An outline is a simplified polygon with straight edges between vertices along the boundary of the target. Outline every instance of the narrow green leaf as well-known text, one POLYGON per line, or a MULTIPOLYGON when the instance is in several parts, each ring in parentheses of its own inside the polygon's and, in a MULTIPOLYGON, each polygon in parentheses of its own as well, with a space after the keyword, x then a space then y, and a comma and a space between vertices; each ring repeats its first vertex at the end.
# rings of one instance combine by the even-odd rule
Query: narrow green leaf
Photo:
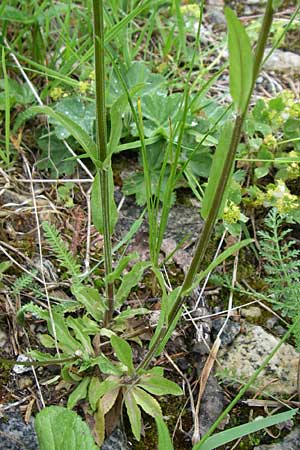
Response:
POLYGON ((143 390, 136 386, 132 388, 132 393, 138 405, 140 405, 143 410, 148 414, 153 417, 162 416, 162 413, 161 408, 159 404, 156 399, 155 399, 149 394, 143 390))
MULTIPOLYGON (((104 206, 102 204, 100 171, 98 170, 93 182, 91 199, 92 217, 93 222, 98 232, 102 234, 104 233, 103 216, 102 211, 104 206)), ((108 207, 110 212, 110 233, 112 234, 116 223, 118 218, 118 214, 116 205, 114 199, 114 188, 113 175, 111 167, 107 168, 109 179, 109 194, 110 198, 108 207)))
POLYGON ((213 260, 205 270, 200 272, 196 277, 196 280, 194 284, 193 283, 193 288, 197 285, 213 270, 230 256, 237 252, 238 251, 242 248, 252 243, 253 239, 249 238, 241 241, 233 245, 220 254, 214 261, 213 260))
POLYGON ((114 379, 112 379, 109 377, 105 380, 101 382, 98 377, 92 377, 91 381, 89 385, 88 396, 89 402, 92 409, 94 412, 96 409, 97 403, 100 398, 107 393, 115 389, 119 386, 119 384, 118 380, 114 379))
POLYGON ((88 386, 90 382, 90 377, 85 377, 79 384, 75 389, 69 396, 67 404, 68 409, 73 409, 76 404, 81 400, 86 398, 87 396, 87 392, 88 386))
POLYGON ((174 395, 182 395, 183 393, 181 388, 175 383, 161 376, 149 375, 146 374, 142 376, 140 381, 138 385, 152 394, 157 395, 165 395, 169 394, 174 395))
MULTIPOLYGON (((213 161, 208 181, 207 187, 206 187, 201 210, 202 217, 206 220, 208 216, 216 192, 216 188, 219 182, 225 163, 227 159, 230 148, 231 139, 232 137, 233 125, 228 121, 223 127, 215 153, 213 157, 213 161)), ((224 207, 226 199, 226 190, 217 216, 221 218, 224 207)))
POLYGON ((98 450, 98 448, 95 444, 88 425, 74 412, 62 407, 54 406, 44 408, 41 412, 39 412, 35 419, 35 429, 37 434, 39 446, 39 450, 98 450))
POLYGON ((99 400, 97 404, 97 409, 95 413, 94 412, 95 426, 95 431, 97 435, 97 443, 100 447, 104 441, 105 437, 105 423, 104 414, 101 402, 101 400, 99 400))
MULTIPOLYGON (((52 315, 54 324, 56 337, 59 342, 59 347, 66 353, 71 354, 75 354, 77 350, 84 351, 83 347, 80 344, 71 334, 66 324, 65 319, 63 315, 54 311, 53 310, 52 315)), ((47 321, 48 325, 48 329, 54 337, 54 333, 52 327, 52 322, 50 318, 47 321)))
POLYGON ((255 420, 246 424, 244 424, 216 434, 210 437, 203 443, 199 443, 195 445, 192 450, 213 450, 220 446, 249 434, 269 427, 285 421, 289 420, 297 413, 298 409, 294 409, 281 413, 277 414, 264 418, 255 420))
POLYGON ((161 416, 156 416, 155 418, 158 434, 158 450, 174 450, 173 444, 170 436, 168 428, 166 424, 161 416))
POLYGON ((123 339, 118 336, 114 335, 110 338, 110 340, 111 344, 115 352, 117 357, 128 369, 130 374, 134 373, 134 368, 132 356, 132 350, 129 344, 123 339))
POLYGON ((82 345, 87 355, 94 355, 94 351, 91 342, 90 338, 83 326, 81 325, 80 320, 77 319, 73 317, 69 316, 66 320, 68 326, 74 330, 76 338, 82 345))
POLYGON ((230 8, 226 7, 225 9, 225 13, 228 29, 229 64, 230 78, 230 92, 234 103, 238 113, 242 114, 247 107, 253 79, 253 57, 249 38, 243 26, 234 13, 230 8))
POLYGON ((133 287, 137 286, 142 277, 144 272, 151 264, 148 262, 140 261, 134 265, 130 272, 124 275, 122 282, 116 294, 115 298, 116 306, 121 306, 124 300, 126 300, 133 287))
POLYGON ((133 395, 131 390, 127 390, 124 395, 124 399, 126 407, 127 413, 131 426, 132 431, 135 437, 138 441, 140 440, 141 428, 141 412, 133 395))
POLYGON ((138 259, 138 252, 134 252, 127 255, 120 259, 117 266, 112 273, 111 273, 107 275, 105 280, 107 283, 111 283, 121 278, 122 273, 124 270, 132 260, 137 259, 138 259))

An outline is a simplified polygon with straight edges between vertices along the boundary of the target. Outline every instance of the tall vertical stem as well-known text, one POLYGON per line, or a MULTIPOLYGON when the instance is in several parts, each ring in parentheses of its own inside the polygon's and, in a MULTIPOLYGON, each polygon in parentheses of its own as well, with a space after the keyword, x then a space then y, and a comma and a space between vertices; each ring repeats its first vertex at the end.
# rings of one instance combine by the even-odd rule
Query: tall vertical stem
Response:
POLYGON ((266 7, 262 26, 258 40, 254 57, 253 76, 253 80, 247 103, 245 110, 241 115, 237 115, 231 139, 229 154, 224 166, 216 187, 215 193, 209 213, 198 242, 193 259, 182 286, 168 316, 168 326, 159 333, 151 348, 139 367, 144 369, 148 366, 156 351, 159 342, 163 340, 168 332, 171 328, 174 321, 184 302, 184 296, 191 287, 197 273, 205 255, 214 226, 216 222, 218 213, 230 175, 236 152, 240 139, 243 125, 247 112, 251 97, 260 68, 266 45, 268 35, 271 27, 273 15, 272 0, 268 0, 266 7))
MULTIPOLYGON (((103 163, 107 156, 107 126, 106 117, 105 94, 105 73, 104 34, 103 0, 93 0, 94 26, 94 41, 95 63, 96 113, 96 136, 98 159, 103 163)), ((100 183, 102 210, 100 213, 103 217, 104 257, 105 271, 106 275, 112 272, 112 252, 110 226, 109 181, 108 173, 106 169, 100 168, 100 183)), ((105 317, 105 325, 111 320, 114 307, 114 287, 113 283, 107 283, 106 286, 107 309, 105 317)))

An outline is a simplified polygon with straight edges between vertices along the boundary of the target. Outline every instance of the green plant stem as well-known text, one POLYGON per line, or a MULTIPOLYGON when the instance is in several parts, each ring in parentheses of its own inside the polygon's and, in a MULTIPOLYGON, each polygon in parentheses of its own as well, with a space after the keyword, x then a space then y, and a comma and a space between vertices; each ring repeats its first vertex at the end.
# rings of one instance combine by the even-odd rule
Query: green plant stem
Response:
POLYGON ((262 28, 259 36, 254 58, 253 76, 253 80, 248 100, 244 112, 236 117, 235 123, 231 140, 229 153, 219 180, 208 216, 199 239, 190 267, 176 299, 170 311, 166 330, 161 330, 145 358, 140 365, 141 368, 146 369, 154 356, 157 348, 157 342, 162 341, 171 328, 174 320, 182 307, 185 300, 184 296, 191 287, 197 273, 205 255, 213 229, 217 219, 219 210, 227 184, 229 180, 237 149, 240 139, 243 125, 255 83, 261 64, 267 39, 272 22, 273 15, 272 0, 268 0, 265 12, 262 28))
MULTIPOLYGON (((104 46, 104 31, 103 8, 103 0, 93 0, 94 26, 94 40, 95 62, 95 75, 96 97, 96 137, 98 158, 103 164, 106 159, 107 155, 107 126, 106 117, 105 94, 105 68, 104 61, 105 57, 104 46)), ((105 272, 106 276, 112 272, 112 249, 110 227, 109 180, 108 173, 105 168, 100 168, 100 181, 102 208, 101 213, 103 217, 104 258, 105 272)), ((106 286, 107 309, 104 320, 106 326, 112 318, 114 307, 114 283, 107 283, 106 286)))
POLYGON ((46 366, 53 365, 59 365, 68 362, 74 362, 78 360, 78 357, 68 357, 70 358, 55 359, 43 361, 18 361, 4 358, 0 358, 0 365, 12 367, 16 365, 20 366, 31 367, 31 366, 36 367, 46 366))

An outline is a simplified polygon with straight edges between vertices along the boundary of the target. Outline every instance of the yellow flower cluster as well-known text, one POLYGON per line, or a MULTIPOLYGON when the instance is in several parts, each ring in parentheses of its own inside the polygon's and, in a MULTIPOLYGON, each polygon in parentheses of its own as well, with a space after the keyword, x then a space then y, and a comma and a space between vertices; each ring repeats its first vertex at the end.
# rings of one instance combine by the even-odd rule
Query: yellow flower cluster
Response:
POLYGON ((268 185, 270 186, 266 193, 264 202, 264 206, 268 207, 271 206, 275 206, 280 214, 286 214, 295 209, 299 207, 298 198, 296 195, 292 195, 289 190, 285 184, 283 180, 278 180, 276 185, 268 185))
POLYGON ((267 135, 266 135, 263 142, 267 147, 275 149, 277 145, 277 141, 275 137, 271 134, 267 135))
MULTIPOLYGON (((300 176, 300 164, 297 162, 295 161, 291 163, 287 166, 288 177, 290 180, 299 178, 300 176)), ((290 158, 297 158, 300 156, 294 151, 292 151, 288 153, 288 154, 290 158)))
POLYGON ((223 216, 223 220, 228 224, 232 224, 236 223, 240 220, 241 214, 241 212, 239 206, 234 203, 235 202, 229 201, 224 209, 223 216))
POLYGON ((56 101, 62 97, 64 96, 64 92, 62 88, 58 87, 53 88, 50 92, 50 97, 55 101, 56 101))

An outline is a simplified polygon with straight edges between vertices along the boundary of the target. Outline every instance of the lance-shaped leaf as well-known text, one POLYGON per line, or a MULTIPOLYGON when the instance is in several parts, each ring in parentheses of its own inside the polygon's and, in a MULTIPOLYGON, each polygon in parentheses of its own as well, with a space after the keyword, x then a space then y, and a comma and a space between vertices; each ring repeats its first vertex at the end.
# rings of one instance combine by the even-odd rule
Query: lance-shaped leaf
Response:
POLYGON ((232 428, 216 434, 210 437, 204 442, 200 441, 199 443, 194 446, 192 450, 214 450, 220 446, 254 432, 265 429, 269 427, 285 421, 289 420, 297 413, 298 409, 293 409, 288 411, 260 419, 255 420, 251 422, 232 428))
POLYGON ((127 413, 131 426, 132 431, 135 437, 138 441, 140 440, 141 428, 141 412, 139 408, 131 390, 127 390, 124 396, 124 397, 127 413))
POLYGON ((129 372, 129 374, 133 374, 134 370, 132 355, 132 350, 129 344, 123 339, 115 335, 114 335, 110 338, 111 344, 115 352, 118 359, 128 368, 129 372))
POLYGON ((158 434, 158 450, 174 450, 174 448, 172 442, 167 425, 166 424, 161 416, 156 416, 155 418, 158 434))
POLYGON ((243 26, 231 9, 229 7, 225 8, 225 12, 228 28, 229 65, 230 77, 230 92, 237 111, 241 115, 247 107, 249 96, 251 91, 253 76, 253 57, 249 38, 243 26))
POLYGON ((146 374, 142 376, 138 385, 152 394, 157 395, 165 395, 169 394, 174 395, 182 395, 182 389, 175 383, 163 377, 155 375, 148 375, 146 374))
POLYGON ((131 270, 131 271, 124 275, 122 282, 116 294, 115 298, 116 306, 122 305, 123 301, 126 300, 129 294, 133 287, 137 286, 142 277, 144 272, 151 264, 147 262, 141 261, 135 264, 131 270))
POLYGON ((148 414, 153 417, 162 416, 162 413, 161 408, 159 404, 156 399, 155 399, 149 394, 143 390, 138 387, 134 387, 132 390, 132 393, 138 405, 140 405, 143 410, 148 414))
MULTIPOLYGON (((213 160, 212 166, 210 172, 208 183, 206 188, 202 204, 201 213, 203 218, 207 219, 210 210, 214 200, 216 194, 217 196, 216 188, 218 185, 226 160, 227 160, 231 142, 233 128, 232 124, 228 121, 224 125, 220 136, 218 145, 214 155, 213 160)), ((219 207, 218 218, 222 215, 227 195, 228 187, 229 183, 227 183, 227 187, 225 190, 220 208, 219 207)))
POLYGON ((72 409, 79 401, 86 398, 87 396, 87 392, 88 386, 90 382, 90 377, 85 377, 79 384, 75 389, 69 396, 67 405, 68 409, 72 409))
POLYGON ((99 399, 109 392, 113 391, 114 390, 119 387, 119 383, 117 379, 114 379, 110 377, 103 381, 100 381, 98 377, 92 377, 91 381, 89 385, 88 396, 89 402, 92 409, 94 412, 96 409, 97 403, 99 399))

